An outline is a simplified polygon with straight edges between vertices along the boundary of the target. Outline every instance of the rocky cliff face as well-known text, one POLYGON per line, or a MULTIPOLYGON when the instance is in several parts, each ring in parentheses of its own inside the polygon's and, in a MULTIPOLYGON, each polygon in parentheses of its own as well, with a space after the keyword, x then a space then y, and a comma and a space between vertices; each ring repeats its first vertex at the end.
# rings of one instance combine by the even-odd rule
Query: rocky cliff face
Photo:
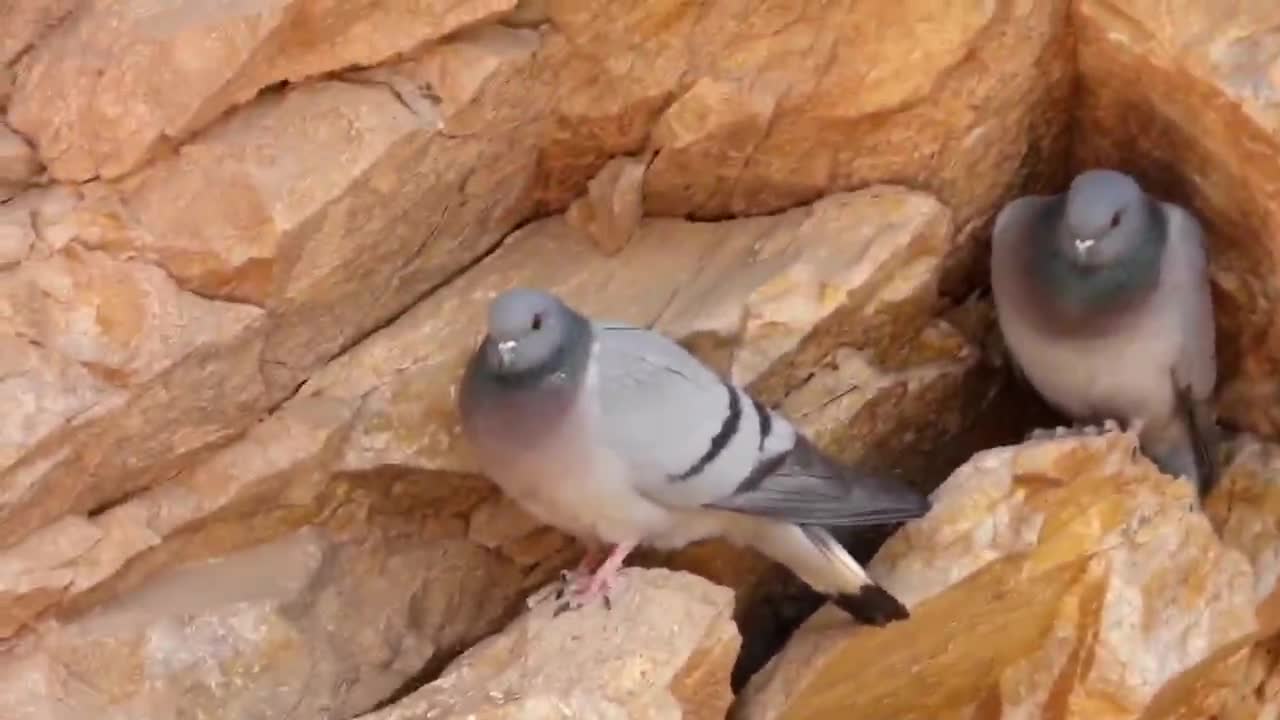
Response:
POLYGON ((805 3, 738 0, 486 0, 212 3, 201 0, 0 0, 0 702, 2 718, 316 718, 563 717, 724 717, 735 658, 741 678, 773 653, 760 619, 791 580, 752 554, 715 543, 639 560, 704 576, 635 569, 613 614, 552 617, 524 600, 577 558, 578 547, 528 518, 477 475, 452 415, 452 391, 487 297, 517 283, 553 288, 593 313, 657 326, 794 419, 833 454, 899 470, 931 489, 977 449, 1017 443, 1026 427, 997 403, 1001 381, 981 279, 991 216, 1012 195, 1059 189, 1071 172, 1098 163, 1129 169, 1156 192, 1194 207, 1210 230, 1222 361, 1221 413, 1245 434, 1232 445, 1234 481, 1197 517, 1147 465, 1126 465, 1123 435, 1008 448, 975 457, 939 491, 940 511, 898 533, 875 560, 920 617, 882 631, 848 628, 819 613, 733 706, 744 717, 1251 717, 1275 710, 1272 649, 1277 512, 1270 498, 1280 363, 1276 271, 1280 209, 1280 11, 1271 3, 1028 0, 805 3), (554 673, 519 664, 532 657, 562 659, 554 673))

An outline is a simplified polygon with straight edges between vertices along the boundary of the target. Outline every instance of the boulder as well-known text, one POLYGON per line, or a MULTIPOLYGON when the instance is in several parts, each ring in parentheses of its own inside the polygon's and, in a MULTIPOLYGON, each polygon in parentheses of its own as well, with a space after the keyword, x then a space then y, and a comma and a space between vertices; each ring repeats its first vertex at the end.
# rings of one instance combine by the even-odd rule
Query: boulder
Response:
MULTIPOLYGON (((962 387, 977 367, 977 354, 956 328, 930 317, 952 228, 947 211, 927 195, 888 186, 833 197, 776 217, 709 223, 647 219, 621 253, 608 256, 559 216, 527 226, 469 272, 320 371, 291 399, 240 438, 177 476, 95 515, 67 515, 1 554, 13 570, 0 576, 0 592, 12 600, 10 613, 0 615, 0 633, 11 634, 32 618, 65 602, 75 607, 112 594, 166 564, 218 552, 229 542, 255 543, 332 512, 347 502, 344 488, 409 476, 427 484, 426 496, 473 510, 497 491, 483 483, 479 499, 435 494, 429 488, 451 488, 477 468, 459 438, 452 394, 466 357, 479 338, 483 299, 515 283, 554 288, 589 312, 656 327, 693 345, 711 363, 793 415, 832 451, 855 458, 896 427, 929 426, 936 443, 965 421, 962 387), (843 434, 841 423, 862 414, 863 436, 843 434), (675 248, 687 255, 676 271, 658 261, 675 248), (810 378, 804 369, 833 353, 831 366, 810 378), (910 341, 918 347, 913 358, 890 350, 910 341), (894 421, 883 420, 889 406, 899 408, 894 421)), ((517 508, 505 509, 500 522, 477 519, 448 533, 469 534, 485 547, 515 553, 527 567, 542 570, 572 561, 563 537, 522 520, 517 508), (532 538, 513 549, 497 526, 532 538)), ((720 580, 746 588, 763 566, 758 557, 725 565, 721 559, 742 553, 721 550, 692 568, 742 567, 720 580)), ((526 580, 513 577, 512 592, 526 580)))
MULTIPOLYGON (((497 18, 515 5, 515 0, 443 0, 407 4, 378 0, 349 1, 279 0, 253 5, 209 5, 198 0, 180 1, 156 7, 142 0, 104 3, 62 2, 53 4, 18 2, 33 9, 18 20, 32 18, 31 27, 63 17, 56 28, 22 58, 9 111, 10 123, 33 139, 55 180, 71 182, 118 178, 136 169, 163 148, 177 145, 269 86, 300 81, 353 66, 378 64, 469 26, 497 18)), ((32 34, 19 32, 13 45, 32 34)))
POLYGON ((549 596, 498 634, 479 643, 447 667, 438 679, 382 711, 361 716, 359 720, 529 719, 567 717, 712 720, 724 717, 732 698, 727 682, 740 639, 732 619, 733 593, 693 575, 657 569, 625 569, 612 599, 612 610, 602 604, 556 615, 556 602, 549 596))
MULTIPOLYGON (((0 333, 25 356, 39 357, 0 388, 4 406, 18 408, 0 475, 0 547, 68 513, 96 512, 196 465, 284 400, 317 368, 493 247, 519 218, 535 154, 518 141, 494 99, 479 89, 472 102, 483 105, 492 125, 459 138, 447 135, 447 118, 416 115, 385 85, 327 80, 261 99, 167 157, 122 181, 31 191, 11 201, 29 209, 36 238, 24 262, 0 275, 0 333), (27 393, 51 375, 68 378, 35 396, 27 393)), ((464 35, 434 49, 419 61, 428 65, 457 52, 498 54, 479 86, 499 88, 521 74, 532 48, 528 31, 505 30, 519 52, 464 35)), ((465 117, 470 106, 463 102, 454 112, 465 117)))
POLYGON ((934 510, 889 539, 867 570, 912 608, 910 620, 880 628, 857 627, 832 606, 812 616, 740 698, 735 717, 747 720, 852 717, 868 718, 1075 717, 1100 718, 1211 717, 1259 685, 1255 644, 1279 628, 1272 616, 1277 574, 1275 509, 1254 501, 1276 478, 1275 449, 1249 445, 1237 458, 1203 514, 1194 508, 1191 484, 1164 476, 1137 450, 1135 435, 1113 431, 1034 440, 977 454, 933 493, 934 510))
POLYGON ((420 533, 379 531, 358 536, 312 527, 215 559, 178 567, 157 576, 130 592, 9 651, 0 667, 0 716, 17 720, 51 720, 78 717, 172 719, 183 718, 350 717, 376 705, 415 675, 437 651, 462 648, 479 638, 473 630, 508 614, 514 597, 489 589, 516 568, 463 541, 426 542, 420 533))
MULTIPOLYGON (((0 202, 7 200, 34 183, 42 169, 41 165, 34 152, 25 140, 6 125, 0 122, 0 202)), ((0 87, 0 98, 4 97, 3 88, 0 87)), ((0 79, 1 87, 4 80, 0 79)))

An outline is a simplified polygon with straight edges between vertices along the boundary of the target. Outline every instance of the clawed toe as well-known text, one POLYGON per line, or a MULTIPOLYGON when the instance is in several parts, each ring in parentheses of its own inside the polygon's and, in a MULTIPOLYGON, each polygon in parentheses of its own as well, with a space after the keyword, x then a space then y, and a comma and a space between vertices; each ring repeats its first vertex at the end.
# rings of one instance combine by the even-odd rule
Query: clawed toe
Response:
POLYGON ((612 603, 608 590, 594 593, 586 592, 575 594, 566 594, 562 592, 556 599, 561 601, 553 613, 554 618, 565 612, 579 610, 598 597, 602 602, 606 611, 612 611, 612 603))
POLYGON ((555 598, 559 600, 563 599, 567 596, 571 596, 582 592, 590 584, 591 576, 574 570, 560 570, 560 586, 556 593, 555 598))
POLYGON ((1100 424, 1076 425, 1067 425, 1050 428, 1036 428, 1027 434, 1026 441, 1032 441, 1053 440, 1074 437, 1096 437, 1111 432, 1122 431, 1121 427, 1114 419, 1108 419, 1100 424))
POLYGON ((627 543, 616 546, 599 568, 593 573, 583 572, 588 563, 581 564, 578 571, 561 571, 561 586, 556 595, 556 600, 560 602, 555 611, 553 617, 567 611, 579 609, 597 598, 601 599, 607 611, 612 610, 611 593, 617 581, 617 573, 624 558, 634 547, 634 543, 627 543))
POLYGON ((1075 429, 1071 426, 1059 426, 1051 428, 1037 428, 1028 433, 1026 439, 1029 441, 1040 441, 1060 439, 1075 429))
POLYGON ((1028 441, 1039 441, 1053 439, 1054 437, 1054 428, 1036 428, 1027 433, 1025 440, 1028 441))
POLYGON ((553 615, 556 616, 567 611, 580 609, 597 599, 601 600, 607 612, 612 610, 612 603, 610 595, 615 584, 612 578, 595 577, 591 579, 584 585, 580 582, 582 578, 575 578, 573 582, 564 585, 557 594, 556 600, 561 602, 553 615))

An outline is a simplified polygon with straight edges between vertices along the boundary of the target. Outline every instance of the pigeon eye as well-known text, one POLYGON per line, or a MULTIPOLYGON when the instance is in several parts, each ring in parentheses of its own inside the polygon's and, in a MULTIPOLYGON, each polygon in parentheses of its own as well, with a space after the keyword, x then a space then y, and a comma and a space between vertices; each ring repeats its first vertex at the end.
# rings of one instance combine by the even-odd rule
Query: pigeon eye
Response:
POLYGON ((1116 228, 1120 224, 1122 217, 1122 211, 1116 211, 1112 216, 1110 222, 1110 228, 1116 228))
POLYGON ((534 315, 532 320, 531 325, 532 330, 537 331, 542 328, 543 320, 542 314, 539 313, 534 315))

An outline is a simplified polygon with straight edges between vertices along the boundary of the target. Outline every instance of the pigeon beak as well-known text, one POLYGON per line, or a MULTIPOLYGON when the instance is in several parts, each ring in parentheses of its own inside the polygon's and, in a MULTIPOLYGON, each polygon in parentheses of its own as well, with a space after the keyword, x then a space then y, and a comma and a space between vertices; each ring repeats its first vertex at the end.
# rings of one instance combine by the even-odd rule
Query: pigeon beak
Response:
POLYGON ((512 363, 517 343, 515 340, 505 340, 496 344, 500 368, 507 368, 512 363))
POLYGON ((1073 242, 1076 252, 1077 258, 1081 263, 1088 264, 1092 257, 1093 248, 1096 246, 1097 240, 1093 238, 1075 238, 1073 242))

